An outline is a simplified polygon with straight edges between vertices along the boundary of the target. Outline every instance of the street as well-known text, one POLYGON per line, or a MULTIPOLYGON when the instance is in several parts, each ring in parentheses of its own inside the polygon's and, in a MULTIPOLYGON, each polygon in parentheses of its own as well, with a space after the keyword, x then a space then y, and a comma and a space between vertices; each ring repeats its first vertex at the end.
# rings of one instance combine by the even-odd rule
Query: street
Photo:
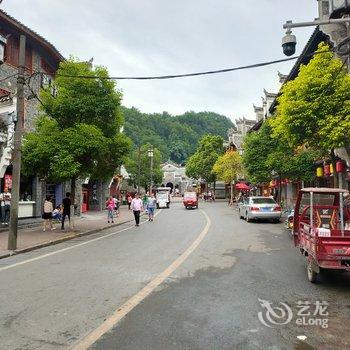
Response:
POLYGON ((350 327, 348 322, 350 311, 349 294, 350 278, 347 274, 327 276, 320 284, 313 285, 307 281, 305 261, 293 246, 291 239, 280 224, 246 222, 238 219, 237 213, 224 202, 212 203, 200 203, 200 210, 185 210, 180 203, 173 203, 170 209, 160 211, 153 223, 146 222, 138 228, 128 224, 88 237, 84 237, 28 253, 0 260, 1 287, 1 316, 0 341, 2 349, 63 349, 81 346, 86 336, 97 328, 126 302, 160 274, 190 247, 210 222, 209 230, 203 234, 198 245, 176 270, 147 297, 139 299, 124 317, 92 345, 92 349, 328 349, 344 349, 350 346, 350 327), (297 301, 328 301, 329 328, 317 326, 297 326, 294 320, 270 328, 259 322, 258 313, 263 310, 258 299, 267 300, 277 305, 281 302, 288 304, 295 313, 297 301), (300 342, 297 336, 307 336, 304 342, 300 342))

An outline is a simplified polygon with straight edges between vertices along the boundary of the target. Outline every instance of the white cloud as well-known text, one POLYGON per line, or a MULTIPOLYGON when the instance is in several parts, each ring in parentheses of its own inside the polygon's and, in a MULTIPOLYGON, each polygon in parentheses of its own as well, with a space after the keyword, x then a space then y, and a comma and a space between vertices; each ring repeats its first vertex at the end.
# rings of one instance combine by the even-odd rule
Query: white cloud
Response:
MULTIPOLYGON (((4 0, 1 7, 10 14, 48 39, 66 56, 73 55, 85 60, 94 57, 94 63, 106 66, 113 76, 132 75, 158 75, 180 73, 225 68, 270 60, 283 57, 281 49, 281 39, 284 34, 282 26, 286 20, 301 21, 311 20, 317 16, 317 1, 293 0, 176 0, 73 0, 4 0)), ((166 110, 172 113, 182 113, 188 110, 212 110, 233 118, 242 116, 253 117, 252 103, 260 104, 264 88, 270 91, 278 90, 277 70, 287 74, 293 63, 274 66, 213 76, 178 79, 163 81, 121 81, 117 83, 124 93, 124 103, 129 106, 133 105, 146 112, 157 112, 166 110)), ((299 51, 303 48, 313 29, 301 29, 296 32, 299 51)))

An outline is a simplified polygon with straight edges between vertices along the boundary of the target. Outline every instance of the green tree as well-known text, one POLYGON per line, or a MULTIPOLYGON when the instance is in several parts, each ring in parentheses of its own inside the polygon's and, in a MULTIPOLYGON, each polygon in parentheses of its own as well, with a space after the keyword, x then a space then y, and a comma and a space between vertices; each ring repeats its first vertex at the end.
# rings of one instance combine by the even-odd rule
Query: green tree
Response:
POLYGON ((141 186, 148 190, 151 180, 151 161, 148 155, 148 150, 153 148, 153 167, 152 176, 153 184, 158 185, 162 183, 163 173, 161 167, 162 159, 160 151, 151 144, 145 144, 140 147, 140 150, 134 150, 131 155, 127 160, 125 164, 127 170, 130 176, 130 181, 134 186, 138 186, 139 181, 141 186))
POLYGON ((237 151, 228 151, 223 155, 219 157, 214 165, 213 170, 219 180, 220 179, 226 183, 230 184, 231 190, 231 195, 230 202, 233 203, 233 181, 237 179, 237 177, 241 177, 243 174, 243 170, 242 159, 237 151))
POLYGON ((243 163, 250 180, 255 183, 265 183, 270 181, 272 171, 276 171, 281 178, 288 178, 291 180, 300 180, 309 181, 314 178, 314 161, 322 154, 312 149, 307 149, 304 147, 298 147, 294 148, 285 138, 278 138, 272 137, 273 130, 272 126, 275 122, 273 117, 263 123, 259 131, 248 134, 244 141, 245 151, 243 155, 243 163))
POLYGON ((218 135, 224 138, 227 136, 227 130, 233 127, 232 121, 226 117, 212 112, 187 112, 183 115, 173 116, 166 112, 150 114, 142 113, 135 108, 126 108, 122 108, 125 121, 125 134, 131 138, 134 142, 135 147, 140 144, 151 143, 161 151, 163 161, 170 159, 179 164, 183 164, 188 157, 194 153, 202 136, 207 134, 218 135))
POLYGON ((186 164, 186 172, 187 176, 196 179, 204 179, 207 183, 216 182, 216 175, 213 169, 214 165, 219 157, 223 152, 223 140, 220 136, 210 135, 205 135, 199 142, 198 147, 196 151, 188 160, 186 164))
POLYGON ((28 174, 38 174, 42 177, 54 181, 62 181, 71 180, 71 192, 74 200, 76 178, 89 175, 99 179, 105 179, 112 176, 116 170, 122 163, 131 146, 130 140, 120 132, 123 120, 119 109, 121 97, 121 93, 116 91, 114 82, 105 79, 108 75, 107 70, 101 67, 93 68, 91 64, 70 59, 61 63, 52 87, 42 90, 41 94, 42 106, 42 116, 38 119, 35 131, 26 135, 23 148, 23 171, 28 174), (92 78, 72 78, 66 76, 84 76, 92 78), (52 88, 58 93, 54 96, 51 94, 52 88))
POLYGON ((285 138, 293 147, 303 146, 320 150, 325 154, 330 154, 334 164, 334 148, 345 147, 349 150, 350 117, 350 77, 343 66, 341 60, 334 58, 327 45, 321 44, 318 49, 317 53, 306 66, 301 66, 298 77, 292 81, 288 82, 282 89, 282 93, 278 99, 277 115, 273 122, 273 135, 277 138, 285 138))

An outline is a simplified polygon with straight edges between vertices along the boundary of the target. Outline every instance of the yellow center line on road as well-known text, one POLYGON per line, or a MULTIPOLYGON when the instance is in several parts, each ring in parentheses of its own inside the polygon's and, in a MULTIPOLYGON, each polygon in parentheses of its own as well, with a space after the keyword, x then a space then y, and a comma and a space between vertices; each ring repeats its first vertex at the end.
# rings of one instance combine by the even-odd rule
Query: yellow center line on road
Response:
POLYGON ((200 210, 206 219, 206 225, 203 230, 187 249, 170 265, 142 289, 122 305, 97 328, 76 344, 71 347, 72 350, 83 350, 87 349, 91 346, 106 333, 109 331, 123 318, 147 297, 161 284, 181 265, 182 265, 191 254, 199 245, 208 233, 211 223, 210 219, 206 213, 202 210, 200 210))
MULTIPOLYGON (((23 265, 49 257, 58 254, 68 251, 72 249, 76 248, 95 242, 115 235, 128 230, 135 227, 136 226, 130 226, 128 227, 120 230, 109 234, 92 239, 81 243, 76 244, 72 246, 68 247, 52 252, 33 258, 29 259, 16 263, 2 267, 0 267, 0 272, 6 270, 23 265)), ((162 212, 161 208, 155 215, 155 217, 162 212)), ((139 224, 141 225, 146 223, 149 221, 144 221, 139 224)))

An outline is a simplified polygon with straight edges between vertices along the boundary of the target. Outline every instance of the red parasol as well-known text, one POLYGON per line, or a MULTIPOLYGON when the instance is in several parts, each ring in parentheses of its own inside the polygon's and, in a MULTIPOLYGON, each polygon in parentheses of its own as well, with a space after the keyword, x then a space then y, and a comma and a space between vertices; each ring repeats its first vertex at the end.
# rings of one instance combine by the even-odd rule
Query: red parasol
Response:
POLYGON ((235 185, 236 189, 244 191, 249 191, 250 189, 250 188, 247 184, 243 183, 238 183, 235 185))

